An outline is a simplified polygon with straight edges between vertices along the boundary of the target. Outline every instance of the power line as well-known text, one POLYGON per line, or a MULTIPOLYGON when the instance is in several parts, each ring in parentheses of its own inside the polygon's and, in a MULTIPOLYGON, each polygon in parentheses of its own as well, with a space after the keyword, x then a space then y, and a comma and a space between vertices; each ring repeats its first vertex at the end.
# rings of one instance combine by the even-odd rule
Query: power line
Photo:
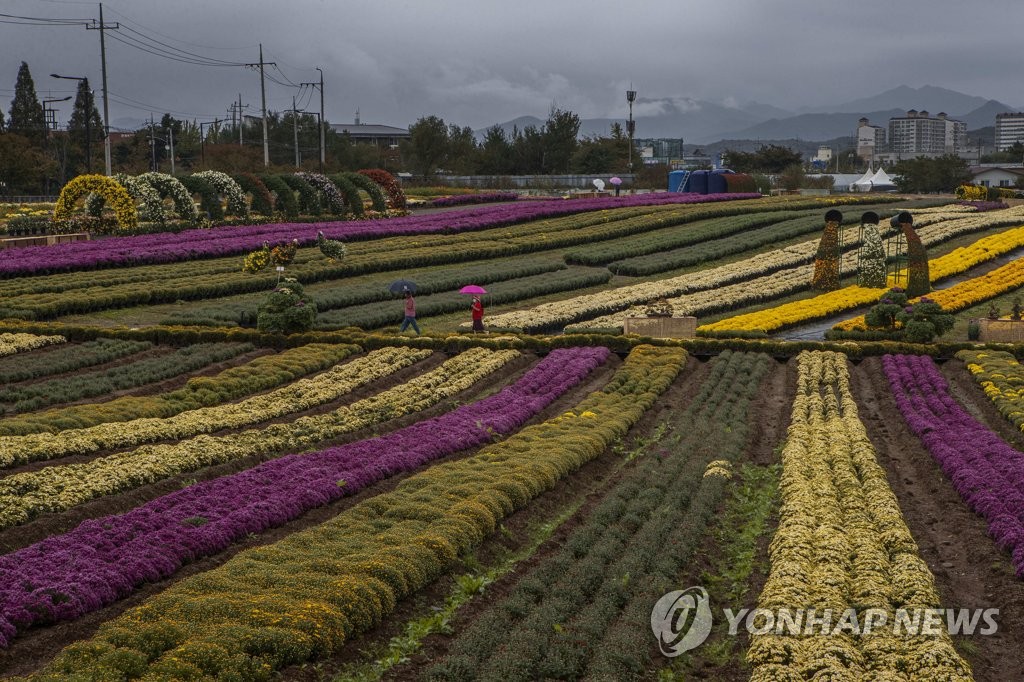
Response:
POLYGON ((0 13, 0 23, 47 26, 61 25, 66 26, 74 26, 86 24, 91 20, 85 19, 72 19, 58 18, 36 17, 24 16, 0 13))
POLYGON ((195 53, 190 52, 167 44, 145 35, 125 25, 124 30, 139 36, 141 40, 148 41, 167 48, 172 51, 176 51, 184 55, 209 62, 213 65, 231 66, 235 67, 244 65, 240 62, 234 62, 208 57, 195 53))
POLYGON ((160 57, 183 63, 201 66, 237 67, 244 65, 240 63, 230 63, 219 60, 210 60, 192 57, 184 54, 177 54, 171 51, 141 41, 135 38, 121 34, 111 33, 111 38, 126 45, 147 53, 160 57))
POLYGON ((226 47, 202 45, 188 42, 162 33, 152 28, 130 19, 125 15, 115 10, 109 10, 123 19, 124 23, 137 26, 145 30, 169 40, 186 45, 203 49, 224 50, 248 50, 257 48, 257 44, 237 47, 226 47))

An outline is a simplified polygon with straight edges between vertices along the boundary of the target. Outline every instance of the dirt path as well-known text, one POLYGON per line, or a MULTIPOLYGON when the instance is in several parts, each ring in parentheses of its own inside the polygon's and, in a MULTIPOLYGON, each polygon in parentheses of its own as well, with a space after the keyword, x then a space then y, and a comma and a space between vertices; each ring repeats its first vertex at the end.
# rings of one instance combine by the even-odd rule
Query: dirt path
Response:
MULTIPOLYGON (((960 652, 970 663, 977 680, 997 682, 1024 679, 1024 653, 1019 646, 1024 633, 1024 583, 1015 577, 1009 556, 997 548, 988 535, 986 522, 966 505, 924 446, 907 428, 893 398, 879 358, 867 358, 851 370, 851 384, 860 414, 906 520, 922 556, 934 573, 943 608, 999 608, 998 632, 990 636, 958 637, 954 640, 960 652)), ((958 386, 952 387, 959 398, 958 386)))

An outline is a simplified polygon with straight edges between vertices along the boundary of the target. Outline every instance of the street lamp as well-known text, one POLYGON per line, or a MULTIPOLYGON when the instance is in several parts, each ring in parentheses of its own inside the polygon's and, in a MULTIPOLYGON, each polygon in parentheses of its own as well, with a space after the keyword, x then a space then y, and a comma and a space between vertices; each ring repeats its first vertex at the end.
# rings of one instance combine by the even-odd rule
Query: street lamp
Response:
MULTIPOLYGON (((44 154, 48 155, 48 141, 50 130, 50 126, 47 120, 47 113, 57 111, 54 109, 50 109, 46 106, 49 104, 66 101, 72 99, 71 95, 61 98, 47 99, 43 99, 42 106, 44 116, 43 121, 44 125, 43 148, 44 154)), ((50 184, 49 172, 45 176, 45 193, 49 194, 50 184)))
MULTIPOLYGON (((92 92, 87 86, 85 90, 87 94, 86 99, 85 129, 86 133, 86 153, 87 173, 92 174, 91 151, 91 113, 94 106, 92 102, 92 92)), ((87 77, 76 77, 64 76, 53 73, 49 75, 54 78, 61 79, 75 80, 81 83, 89 84, 87 77)))
POLYGON ((635 90, 630 89, 626 91, 626 98, 629 105, 629 118, 627 124, 627 129, 629 140, 628 160, 630 173, 633 174, 632 150, 633 152, 633 140, 635 129, 635 122, 633 121, 632 108, 637 94, 635 90))

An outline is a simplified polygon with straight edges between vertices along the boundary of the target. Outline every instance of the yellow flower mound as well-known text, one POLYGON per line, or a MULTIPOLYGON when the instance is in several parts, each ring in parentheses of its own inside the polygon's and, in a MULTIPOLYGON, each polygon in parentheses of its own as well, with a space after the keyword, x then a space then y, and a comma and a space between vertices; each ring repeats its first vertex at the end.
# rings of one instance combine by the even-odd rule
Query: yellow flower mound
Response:
POLYGON ((102 196, 115 212, 118 225, 123 229, 135 228, 138 223, 138 215, 135 203, 126 189, 112 178, 96 174, 79 176, 70 181, 62 190, 54 209, 53 221, 70 219, 75 203, 81 198, 91 192, 102 196))
POLYGON ((46 336, 42 336, 25 333, 2 333, 0 336, 0 357, 36 349, 47 345, 65 343, 67 338, 58 335, 46 336))
POLYGON ((766 634, 753 635, 747 658, 753 668, 753 682, 773 680, 972 680, 969 665, 957 654, 944 627, 938 636, 910 635, 893 627, 897 609, 939 608, 939 598, 931 572, 920 555, 859 416, 849 385, 846 355, 829 352, 804 352, 799 356, 797 393, 782 458, 780 521, 770 547, 771 568, 757 607, 768 609, 831 609, 834 615, 826 635, 821 628, 799 634, 777 627, 766 634), (888 624, 868 633, 832 629, 842 612, 853 607, 861 620, 869 608, 884 611, 888 624))
POLYGON ((1000 351, 959 351, 955 357, 962 360, 973 377, 1000 412, 1018 428, 1024 431, 1024 368, 1011 353, 1000 351))

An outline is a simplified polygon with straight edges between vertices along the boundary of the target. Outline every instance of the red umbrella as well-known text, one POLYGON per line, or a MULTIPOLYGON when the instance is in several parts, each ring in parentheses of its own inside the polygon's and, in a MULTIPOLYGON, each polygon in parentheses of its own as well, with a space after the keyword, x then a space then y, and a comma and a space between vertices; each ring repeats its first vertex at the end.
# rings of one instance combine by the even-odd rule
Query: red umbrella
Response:
POLYGON ((476 285, 467 285, 460 289, 459 294, 470 294, 474 295, 485 294, 487 293, 483 287, 476 285))

